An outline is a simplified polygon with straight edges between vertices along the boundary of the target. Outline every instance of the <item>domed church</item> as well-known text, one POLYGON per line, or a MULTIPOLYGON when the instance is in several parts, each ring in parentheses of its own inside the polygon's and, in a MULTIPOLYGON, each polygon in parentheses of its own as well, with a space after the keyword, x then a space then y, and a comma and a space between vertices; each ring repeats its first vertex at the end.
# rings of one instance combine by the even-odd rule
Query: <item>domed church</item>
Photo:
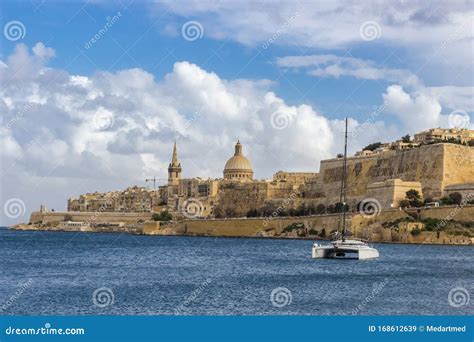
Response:
POLYGON ((238 140, 235 146, 235 151, 234 155, 226 162, 223 173, 224 179, 229 180, 245 181, 253 179, 253 170, 252 166, 250 162, 242 153, 242 146, 239 140, 238 140))

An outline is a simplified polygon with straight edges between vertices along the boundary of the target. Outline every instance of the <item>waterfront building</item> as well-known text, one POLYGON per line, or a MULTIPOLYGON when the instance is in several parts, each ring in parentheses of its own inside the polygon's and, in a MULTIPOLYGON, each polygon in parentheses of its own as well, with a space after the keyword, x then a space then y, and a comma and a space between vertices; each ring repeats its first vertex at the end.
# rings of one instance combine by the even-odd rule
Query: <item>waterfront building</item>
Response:
MULTIPOLYGON (((255 179, 251 161, 243 154, 243 146, 239 140, 235 145, 233 155, 228 159, 223 168, 223 178, 182 178, 182 166, 178 156, 178 145, 174 142, 168 170, 168 182, 155 190, 134 186, 121 191, 88 193, 68 200, 68 211, 98 211, 143 212, 168 210, 178 217, 184 214, 189 203, 200 206, 192 217, 198 218, 221 217, 238 217, 265 213, 270 214, 278 208, 283 207, 285 211, 309 209, 310 214, 318 205, 328 208, 339 202, 340 190, 340 180, 343 162, 341 158, 321 160, 319 172, 294 172, 278 171, 269 179, 255 179)), ((456 143, 426 143, 439 138, 444 140, 454 136, 467 138, 473 131, 454 129, 432 129, 415 135, 414 141, 398 140, 394 142, 381 144, 379 148, 372 151, 362 151, 347 159, 347 202, 352 209, 361 201, 367 198, 375 198, 384 209, 397 208, 407 190, 416 189, 422 197, 436 200, 453 192, 459 192, 465 197, 472 193, 474 181, 474 169, 472 165, 474 158, 474 148, 456 143)))

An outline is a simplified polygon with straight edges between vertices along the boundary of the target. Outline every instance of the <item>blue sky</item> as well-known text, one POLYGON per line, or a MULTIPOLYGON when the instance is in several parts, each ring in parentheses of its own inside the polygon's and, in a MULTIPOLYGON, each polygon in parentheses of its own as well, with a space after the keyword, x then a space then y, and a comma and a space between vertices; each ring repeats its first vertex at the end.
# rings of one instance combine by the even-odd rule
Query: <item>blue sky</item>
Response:
MULTIPOLYGON (((113 71, 139 67, 160 78, 170 71, 176 61, 189 61, 226 79, 244 78, 255 79, 268 79, 276 82, 273 89, 290 104, 307 103, 316 106, 332 117, 342 118, 347 115, 362 118, 371 112, 373 106, 382 104, 381 95, 391 81, 382 79, 368 82, 354 77, 341 76, 336 79, 327 77, 315 78, 302 71, 283 70, 276 65, 276 58, 290 55, 331 54, 367 59, 387 68, 416 70, 426 61, 416 59, 407 48, 382 41, 358 41, 339 48, 328 48, 271 44, 267 49, 261 48, 265 41, 242 44, 228 37, 218 39, 207 36, 205 25, 203 38, 192 42, 183 39, 179 31, 180 27, 190 19, 200 19, 208 15, 180 16, 164 6, 134 1, 125 1, 112 4, 97 2, 51 2, 43 1, 25 2, 7 2, 3 4, 3 18, 5 22, 12 18, 26 23, 26 37, 20 41, 30 46, 40 41, 56 50, 56 57, 50 61, 49 66, 66 70, 73 74, 90 75, 99 70, 113 71), (124 15, 99 41, 88 50, 84 46, 104 25, 107 19, 118 12, 124 15), (168 27, 173 27, 178 32, 170 32, 168 27)), ((441 81, 436 79, 430 69, 425 67, 419 74, 428 85, 439 86, 441 81)), ((2 41, 2 54, 7 56, 18 42, 2 41)), ((454 84, 470 85, 468 80, 455 79, 454 84)), ((295 13, 304 6, 295 6, 295 13)))
POLYGON ((388 141, 436 126, 472 128, 474 74, 472 69, 473 49, 473 2, 455 1, 384 2, 380 1, 253 2, 207 1, 163 2, 121 1, 115 2, 3 1, 0 13, 2 28, 0 64, 2 127, 2 203, 11 198, 21 198, 26 205, 25 215, 44 202, 59 209, 64 209, 67 197, 89 191, 118 189, 135 184, 144 186, 144 178, 154 175, 165 178, 173 140, 177 140, 185 177, 221 177, 223 167, 238 137, 244 145, 244 152, 252 161, 256 178, 269 178, 277 170, 317 172, 320 160, 334 156, 342 147, 342 118, 349 116, 351 130, 350 153, 374 141, 388 141), (197 40, 182 29, 190 25, 197 29, 197 40))

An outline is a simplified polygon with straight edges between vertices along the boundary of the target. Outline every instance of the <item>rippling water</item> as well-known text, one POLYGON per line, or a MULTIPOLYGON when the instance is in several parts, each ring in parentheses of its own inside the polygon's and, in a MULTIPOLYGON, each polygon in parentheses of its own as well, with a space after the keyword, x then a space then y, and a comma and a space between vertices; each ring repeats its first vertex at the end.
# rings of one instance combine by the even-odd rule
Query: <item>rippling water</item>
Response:
POLYGON ((310 259, 312 241, 293 240, 137 236, 120 234, 45 232, 23 232, 0 229, 1 259, 0 288, 0 308, 3 314, 53 314, 57 315, 90 314, 146 315, 167 314, 243 315, 280 314, 326 315, 347 314, 379 315, 388 314, 472 314, 474 306, 474 247, 377 244, 382 257, 372 261, 315 260, 310 259), (464 303, 465 294, 470 292, 472 299, 469 304, 456 307, 449 304, 448 295, 456 287, 455 305, 464 303), (97 293, 94 304, 93 291, 104 287, 102 297, 97 293))

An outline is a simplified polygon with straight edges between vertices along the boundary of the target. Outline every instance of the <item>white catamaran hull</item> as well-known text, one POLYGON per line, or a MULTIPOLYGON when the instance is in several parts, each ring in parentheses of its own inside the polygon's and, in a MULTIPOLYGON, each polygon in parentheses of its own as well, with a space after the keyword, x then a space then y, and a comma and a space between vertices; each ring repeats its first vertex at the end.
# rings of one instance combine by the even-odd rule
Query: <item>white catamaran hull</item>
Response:
POLYGON ((315 244, 312 250, 312 258, 316 259, 319 258, 344 259, 371 259, 379 257, 379 253, 378 250, 367 245, 356 246, 334 245, 322 246, 315 244))

